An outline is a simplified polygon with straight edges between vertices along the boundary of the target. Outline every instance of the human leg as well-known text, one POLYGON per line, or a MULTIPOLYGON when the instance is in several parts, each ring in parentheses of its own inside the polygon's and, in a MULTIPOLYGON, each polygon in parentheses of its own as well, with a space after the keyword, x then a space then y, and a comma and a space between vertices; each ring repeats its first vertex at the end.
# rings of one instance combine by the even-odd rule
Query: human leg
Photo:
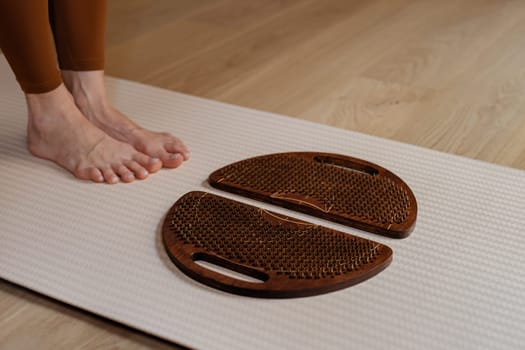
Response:
POLYGON ((149 173, 159 169, 161 162, 137 151, 128 144, 115 140, 87 121, 76 105, 71 95, 63 85, 56 63, 53 41, 48 16, 48 0, 26 0, 22 1, 0 0, 0 45, 18 80, 25 94, 28 108, 28 148, 36 156, 54 161, 80 178, 100 182, 105 181, 111 183, 117 182, 119 178, 128 183, 135 178, 145 178, 149 173))
POLYGON ((103 66, 105 22, 107 0, 53 0, 53 16, 52 20, 62 76, 78 107, 89 120, 109 135, 116 139, 130 144, 138 150, 150 156, 161 159, 164 167, 173 168, 178 166, 185 160, 189 159, 189 151, 182 141, 169 133, 155 132, 144 129, 115 108, 108 99, 104 82, 103 66))
POLYGON ((14 1, 10 0, 0 0, 0 46, 16 77, 24 93, 41 93, 48 92, 58 87, 62 82, 55 58, 55 50, 48 19, 48 4, 47 0, 14 1))

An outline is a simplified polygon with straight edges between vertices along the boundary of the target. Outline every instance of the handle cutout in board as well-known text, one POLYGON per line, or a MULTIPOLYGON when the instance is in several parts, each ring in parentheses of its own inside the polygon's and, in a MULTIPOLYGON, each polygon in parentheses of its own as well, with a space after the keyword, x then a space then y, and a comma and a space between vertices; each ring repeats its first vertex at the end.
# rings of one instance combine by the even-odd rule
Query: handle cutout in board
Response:
POLYGON ((379 172, 378 170, 370 166, 357 163, 343 158, 339 158, 328 156, 314 156, 313 159, 316 162, 326 165, 340 168, 351 171, 354 171, 367 174, 373 176, 378 174, 379 172))
POLYGON ((192 259, 197 265, 221 275, 241 281, 253 283, 263 283, 269 279, 268 275, 260 271, 241 265, 233 263, 215 256, 203 253, 196 253, 192 255, 192 259))

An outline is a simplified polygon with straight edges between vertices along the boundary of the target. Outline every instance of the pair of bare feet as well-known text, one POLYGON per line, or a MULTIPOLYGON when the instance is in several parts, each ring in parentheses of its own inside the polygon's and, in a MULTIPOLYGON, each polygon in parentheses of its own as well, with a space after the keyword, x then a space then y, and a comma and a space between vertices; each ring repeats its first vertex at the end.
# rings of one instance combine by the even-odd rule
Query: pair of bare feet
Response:
POLYGON ((181 140, 168 133, 160 133, 149 131, 136 124, 112 106, 108 100, 105 88, 103 71, 62 71, 63 84, 51 92, 40 94, 26 94, 28 109, 28 146, 33 155, 53 161, 68 170, 78 178, 97 182, 113 184, 120 182, 131 182, 137 179, 144 179, 161 168, 175 168, 189 158, 189 151, 181 140))

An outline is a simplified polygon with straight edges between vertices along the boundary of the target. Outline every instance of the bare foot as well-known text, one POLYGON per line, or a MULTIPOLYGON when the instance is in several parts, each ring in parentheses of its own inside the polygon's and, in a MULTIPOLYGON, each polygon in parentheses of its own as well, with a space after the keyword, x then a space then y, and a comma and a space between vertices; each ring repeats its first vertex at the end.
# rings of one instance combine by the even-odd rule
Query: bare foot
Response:
POLYGON ((88 121, 77 108, 72 97, 63 84, 51 92, 41 94, 27 94, 26 98, 28 106, 28 147, 32 154, 55 162, 68 170, 78 178, 99 182, 116 183, 120 180, 124 182, 132 182, 135 178, 144 179, 151 173, 158 171, 162 165, 161 161, 139 152, 128 144, 113 139, 88 121))
POLYGON ((138 150, 152 157, 159 158, 165 168, 176 168, 184 161, 189 159, 190 153, 187 148, 181 140, 169 133, 163 132, 153 132, 145 129, 135 123, 111 105, 107 97, 104 82, 103 71, 62 71, 62 76, 66 85, 73 96, 76 104, 85 116, 94 124, 109 135, 118 140, 128 143, 138 150))

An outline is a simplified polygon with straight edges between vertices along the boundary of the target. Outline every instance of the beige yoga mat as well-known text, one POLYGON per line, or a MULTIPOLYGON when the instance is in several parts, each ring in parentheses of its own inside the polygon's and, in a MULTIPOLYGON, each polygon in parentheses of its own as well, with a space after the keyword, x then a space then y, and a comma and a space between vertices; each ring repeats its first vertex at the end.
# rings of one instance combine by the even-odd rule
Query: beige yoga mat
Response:
POLYGON ((108 79, 109 90, 116 105, 145 127, 172 132, 184 139, 192 150, 193 158, 176 171, 162 171, 143 182, 112 186, 79 181, 52 163, 32 157, 25 147, 25 108, 23 98, 4 60, 0 60, 0 277, 67 303, 174 342, 200 349, 516 349, 525 347, 525 172, 454 156, 374 137, 277 115, 193 97, 118 79, 108 79), (244 297, 215 290, 189 279, 171 263, 161 243, 160 231, 165 214, 174 202, 184 194, 192 190, 207 191, 386 244, 394 250, 393 262, 387 269, 368 281, 333 293, 297 299, 271 300, 244 297), (418 201, 418 221, 412 235, 402 240, 394 240, 219 191, 208 186, 205 180, 212 171, 233 162, 258 155, 291 151, 311 151, 340 153, 376 163, 396 173, 411 187, 418 201))

